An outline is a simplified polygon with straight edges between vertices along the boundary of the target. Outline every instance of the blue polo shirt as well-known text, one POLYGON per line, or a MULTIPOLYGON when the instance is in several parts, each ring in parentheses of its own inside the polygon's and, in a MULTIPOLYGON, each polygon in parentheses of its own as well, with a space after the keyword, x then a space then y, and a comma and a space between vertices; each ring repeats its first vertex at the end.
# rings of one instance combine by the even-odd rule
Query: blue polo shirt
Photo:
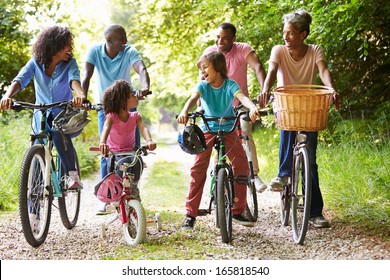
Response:
MULTIPOLYGON (((235 115, 233 108, 233 102, 236 95, 241 92, 240 88, 236 82, 232 80, 225 79, 221 87, 217 88, 212 86, 204 80, 200 81, 196 87, 196 91, 201 95, 201 105, 203 110, 205 110, 204 117, 230 117, 235 115)), ((216 132, 216 131, 220 130, 229 131, 232 127, 234 121, 226 121, 219 123, 214 121, 208 123, 212 131, 216 132)), ((202 120, 200 123, 200 127, 203 132, 206 132, 207 130, 202 120)))
MULTIPOLYGON (((33 57, 27 63, 20 71, 13 81, 17 81, 20 85, 22 90, 28 85, 33 77, 34 77, 36 104, 57 102, 62 101, 72 100, 73 96, 72 94, 71 83, 74 80, 80 81, 80 72, 76 60, 73 58, 67 62, 61 61, 56 67, 51 77, 47 76, 44 66, 39 64, 37 60, 33 57)), ((53 108, 51 111, 54 117, 62 110, 58 108, 53 108)), ((34 113, 35 124, 40 116, 34 113)))
POLYGON ((131 84, 131 79, 130 74, 131 68, 135 62, 142 60, 137 50, 133 47, 126 44, 126 45, 123 51, 121 51, 112 59, 106 54, 105 49, 105 43, 101 43, 103 44, 96 45, 91 48, 87 54, 85 61, 93 65, 98 73, 98 89, 101 102, 102 100, 103 93, 115 80, 125 80, 131 84))

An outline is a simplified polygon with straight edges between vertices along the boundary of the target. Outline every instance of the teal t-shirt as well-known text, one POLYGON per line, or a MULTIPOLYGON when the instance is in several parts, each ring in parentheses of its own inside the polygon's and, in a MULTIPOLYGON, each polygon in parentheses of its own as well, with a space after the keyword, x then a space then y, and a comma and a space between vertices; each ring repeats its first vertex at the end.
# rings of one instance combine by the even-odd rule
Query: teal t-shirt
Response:
MULTIPOLYGON (((200 81, 196 87, 196 91, 200 93, 201 97, 201 104, 202 108, 205 112, 205 117, 230 117, 235 116, 233 109, 233 102, 236 95, 241 91, 237 83, 233 80, 225 79, 223 84, 220 88, 215 88, 205 81, 204 80, 200 81)), ((219 123, 214 121, 208 123, 212 131, 215 132, 219 130, 229 131, 232 127, 234 121, 223 121, 219 123)), ((207 131, 205 124, 201 120, 200 127, 204 133, 207 131)))
POLYGON ((104 91, 117 80, 125 80, 131 84, 131 78, 130 76, 131 68, 136 61, 142 60, 138 52, 134 47, 127 45, 123 51, 121 51, 112 59, 106 54, 105 49, 105 43, 101 43, 103 44, 93 46, 87 53, 85 61, 94 65, 95 69, 98 73, 98 87, 100 99, 102 100, 102 96, 104 91))

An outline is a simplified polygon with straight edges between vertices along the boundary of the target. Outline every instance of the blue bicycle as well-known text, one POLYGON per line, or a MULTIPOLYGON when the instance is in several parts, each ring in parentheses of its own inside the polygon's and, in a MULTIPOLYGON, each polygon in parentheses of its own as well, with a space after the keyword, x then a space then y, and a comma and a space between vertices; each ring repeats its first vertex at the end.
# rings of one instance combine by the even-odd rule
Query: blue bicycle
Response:
MULTIPOLYGON (((54 199, 58 197, 58 207, 63 225, 68 229, 72 229, 76 224, 78 219, 80 207, 80 190, 76 189, 68 190, 65 170, 52 141, 52 133, 48 127, 46 113, 48 109, 55 107, 65 109, 72 104, 71 101, 66 101, 47 104, 35 104, 17 101, 12 104, 12 109, 16 111, 27 110, 33 110, 41 112, 40 125, 39 131, 34 131, 30 136, 31 146, 25 153, 20 171, 19 194, 19 209, 21 222, 24 235, 26 240, 31 246, 36 247, 40 246, 47 238, 51 217, 51 211, 54 199)), ((80 171, 76 153, 76 170, 80 171)))

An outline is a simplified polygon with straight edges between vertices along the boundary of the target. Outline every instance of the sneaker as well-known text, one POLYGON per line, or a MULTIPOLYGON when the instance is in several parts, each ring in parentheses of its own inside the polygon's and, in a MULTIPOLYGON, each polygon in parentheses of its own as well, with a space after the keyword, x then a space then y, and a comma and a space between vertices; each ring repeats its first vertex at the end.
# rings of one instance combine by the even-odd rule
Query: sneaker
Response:
POLYGON ((320 216, 310 218, 309 221, 310 224, 317 228, 328 228, 330 225, 328 221, 322 216, 324 215, 320 215, 320 216))
POLYGON ((232 219, 233 217, 233 222, 234 222, 241 225, 249 227, 251 227, 255 226, 255 222, 252 222, 250 221, 245 217, 241 214, 233 214, 232 219))
POLYGON ((257 192, 260 193, 266 190, 267 189, 267 185, 264 183, 263 183, 261 179, 256 175, 255 177, 254 175, 254 179, 255 187, 257 192))
POLYGON ((38 215, 33 213, 29 213, 29 218, 32 232, 34 233, 32 234, 36 234, 39 233, 40 229, 39 230, 39 225, 40 221, 38 215))
POLYGON ((100 202, 100 205, 96 214, 97 215, 106 215, 110 213, 107 210, 107 204, 103 202, 100 202))
POLYGON ((194 229, 194 225, 195 225, 196 218, 192 217, 187 214, 186 215, 186 216, 183 222, 182 223, 181 228, 184 230, 190 230, 194 229))
POLYGON ((141 203, 139 188, 136 186, 131 186, 131 195, 134 199, 140 201, 141 203))
POLYGON ((83 188, 77 171, 69 171, 69 173, 67 177, 67 180, 68 190, 82 189, 83 188))
POLYGON ((281 177, 275 177, 275 178, 271 180, 270 185, 271 191, 276 192, 282 192, 283 190, 283 186, 287 184, 288 178, 287 176, 283 176, 281 177))

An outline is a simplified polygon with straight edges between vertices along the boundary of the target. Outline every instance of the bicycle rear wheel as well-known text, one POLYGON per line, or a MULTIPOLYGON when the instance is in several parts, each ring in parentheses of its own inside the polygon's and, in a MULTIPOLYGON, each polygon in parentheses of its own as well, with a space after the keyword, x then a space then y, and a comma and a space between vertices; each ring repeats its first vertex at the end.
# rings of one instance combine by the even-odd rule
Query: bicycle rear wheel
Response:
POLYGON ((248 180, 247 187, 247 197, 246 195, 247 203, 246 209, 244 213, 244 214, 248 220, 252 222, 256 222, 258 218, 258 206, 257 195, 255 187, 254 182, 248 180))
POLYGON ((128 223, 122 225, 123 232, 126 242, 131 245, 137 245, 144 242, 146 238, 146 217, 144 209, 141 203, 138 200, 132 199, 126 203, 126 212, 128 220, 128 223))
POLYGON ((295 164, 293 178, 293 192, 291 200, 292 216, 292 225, 294 241, 298 244, 302 245, 304 241, 308 227, 308 223, 310 215, 311 201, 311 176, 309 160, 308 153, 306 148, 300 148, 295 158, 295 164))
POLYGON ((217 223, 219 226, 222 239, 222 242, 227 243, 232 240, 232 211, 231 207, 232 203, 231 198, 232 197, 231 192, 229 185, 227 172, 225 168, 221 168, 218 172, 218 178, 216 188, 217 212, 217 223))
POLYGON ((19 195, 19 210, 23 232, 26 240, 31 246, 36 247, 40 245, 46 240, 49 228, 51 217, 51 209, 53 194, 51 185, 45 187, 45 153, 43 145, 33 145, 25 154, 20 172, 19 195))
MULTIPOLYGON (((61 183, 62 197, 58 197, 59 210, 61 219, 64 226, 68 229, 72 229, 76 224, 78 220, 79 212, 80 208, 81 192, 79 189, 67 190, 68 188, 67 183, 65 179, 65 171, 63 166, 58 156, 57 159, 57 164, 56 168, 59 168, 61 183)), ((76 161, 76 167, 80 177, 79 165, 77 155, 75 155, 76 161)))

